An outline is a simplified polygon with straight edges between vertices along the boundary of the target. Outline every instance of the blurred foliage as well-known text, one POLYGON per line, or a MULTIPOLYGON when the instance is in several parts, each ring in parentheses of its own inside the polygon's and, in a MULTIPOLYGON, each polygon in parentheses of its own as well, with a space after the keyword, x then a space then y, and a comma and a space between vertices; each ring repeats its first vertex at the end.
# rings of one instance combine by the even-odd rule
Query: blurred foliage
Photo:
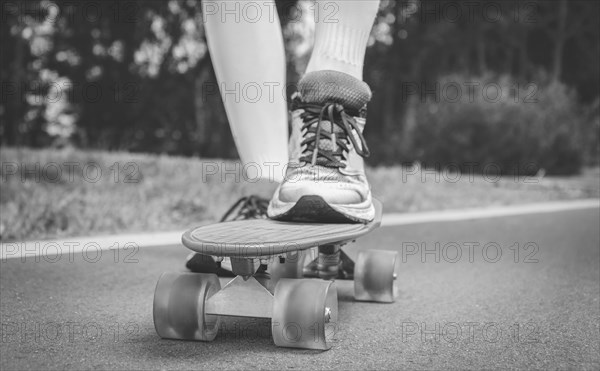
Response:
MULTIPOLYGON (((412 149, 415 159, 431 167, 454 166, 468 172, 474 171, 489 174, 503 174, 532 175, 549 168, 554 174, 571 174, 582 165, 584 158, 580 147, 584 134, 582 116, 573 90, 562 83, 542 78, 536 79, 538 83, 524 86, 515 86, 508 75, 498 76, 485 75, 474 79, 482 84, 473 87, 471 94, 464 94, 459 100, 455 93, 457 104, 442 100, 436 102, 431 97, 426 104, 420 106, 417 114, 419 125, 414 126, 412 149)), ((448 76, 440 80, 441 86, 465 86, 470 82, 459 76, 448 76)))
MULTIPOLYGON (((366 137, 376 150, 369 161, 375 163, 421 162, 442 165, 455 162, 495 163, 504 171, 525 166, 524 172, 544 170, 550 173, 574 173, 584 164, 598 162, 599 48, 599 3, 590 1, 469 1, 383 0, 373 29, 366 58, 365 78, 375 93, 370 106, 366 137), (503 85, 503 99, 491 103, 478 89, 474 101, 463 102, 469 88, 464 82, 503 85), (445 87, 461 86, 462 99, 456 102, 445 87), (534 89, 536 102, 522 101, 534 89)), ((207 51, 199 0, 143 0, 101 1, 42 0, 2 1, 0 26, 2 97, 0 109, 1 145, 38 147, 59 146, 232 158, 236 153, 219 94, 203 94, 203 87, 215 83, 214 71, 207 51)), ((314 28, 310 1, 277 1, 288 57, 288 81, 298 81, 310 55, 314 28)))

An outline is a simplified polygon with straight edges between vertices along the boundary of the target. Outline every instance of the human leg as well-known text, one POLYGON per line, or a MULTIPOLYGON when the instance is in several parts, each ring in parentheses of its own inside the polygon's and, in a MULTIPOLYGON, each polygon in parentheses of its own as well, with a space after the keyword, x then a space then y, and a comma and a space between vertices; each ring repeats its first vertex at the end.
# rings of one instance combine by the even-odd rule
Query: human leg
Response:
POLYGON ((347 221, 368 222, 374 218, 375 212, 372 202, 370 188, 365 175, 363 158, 370 154, 362 134, 366 120, 366 105, 371 98, 371 90, 362 80, 362 68, 369 34, 379 5, 379 1, 328 1, 317 1, 321 18, 317 20, 314 50, 305 75, 298 84, 298 91, 292 105, 293 117, 290 144, 290 163, 284 180, 272 197, 268 212, 269 217, 286 220, 319 221, 347 221), (326 13, 328 7, 335 12, 326 13))
POLYGON ((287 142, 288 134, 286 98, 283 93, 285 84, 285 56, 281 28, 273 0, 254 2, 223 0, 203 1, 206 36, 219 87, 238 152, 244 165, 252 165, 260 168, 260 178, 269 182, 279 182, 283 176, 283 169, 288 159, 287 142))

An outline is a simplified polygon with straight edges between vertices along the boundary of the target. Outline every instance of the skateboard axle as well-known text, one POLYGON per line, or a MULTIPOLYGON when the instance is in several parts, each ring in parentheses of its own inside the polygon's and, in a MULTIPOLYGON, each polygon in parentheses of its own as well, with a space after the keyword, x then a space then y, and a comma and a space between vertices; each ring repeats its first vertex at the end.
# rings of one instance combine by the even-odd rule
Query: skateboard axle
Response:
POLYGON ((318 274, 320 278, 327 280, 331 280, 335 279, 338 275, 340 263, 340 257, 341 249, 339 245, 325 245, 319 246, 318 265, 318 274))

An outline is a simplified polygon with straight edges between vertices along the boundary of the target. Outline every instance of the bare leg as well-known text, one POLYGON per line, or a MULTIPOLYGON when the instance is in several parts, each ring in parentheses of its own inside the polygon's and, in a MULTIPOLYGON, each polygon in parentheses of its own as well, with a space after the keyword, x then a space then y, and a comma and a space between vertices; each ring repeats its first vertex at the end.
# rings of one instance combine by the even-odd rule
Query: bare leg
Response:
POLYGON ((280 182, 283 176, 283 168, 288 160, 287 141, 288 137, 287 108, 284 91, 285 81, 285 55, 281 28, 274 1, 270 0, 255 2, 224 0, 203 1, 203 8, 208 45, 231 129, 242 162, 256 173, 255 169, 260 167, 261 177, 268 182, 280 182))
MULTIPOLYGON (((237 149, 245 168, 253 171, 252 178, 242 184, 242 191, 245 196, 256 195, 263 198, 269 198, 279 182, 283 179, 285 166, 288 161, 288 141, 287 104, 285 94, 285 58, 282 32, 274 0, 251 2, 236 0, 204 0, 202 4, 206 35, 209 49, 226 112, 237 149), (261 179, 255 182, 257 174, 261 179)), ((266 205, 260 206, 261 202, 251 198, 239 202, 228 219, 261 217, 266 211, 266 205)), ((195 272, 223 274, 224 269, 218 269, 214 258, 195 253, 188 257, 185 267, 195 272)), ((232 270, 227 259, 223 263, 225 270, 232 270)))

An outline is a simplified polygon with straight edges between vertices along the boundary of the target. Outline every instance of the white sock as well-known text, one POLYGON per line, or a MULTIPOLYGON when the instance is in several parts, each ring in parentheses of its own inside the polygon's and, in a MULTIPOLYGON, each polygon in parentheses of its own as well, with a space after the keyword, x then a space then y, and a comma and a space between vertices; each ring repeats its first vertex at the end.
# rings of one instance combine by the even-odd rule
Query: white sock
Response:
POLYGON ((332 70, 346 73, 362 80, 364 58, 369 37, 379 6, 379 0, 363 0, 341 1, 317 0, 318 14, 316 18, 315 43, 306 73, 321 70, 332 70))

